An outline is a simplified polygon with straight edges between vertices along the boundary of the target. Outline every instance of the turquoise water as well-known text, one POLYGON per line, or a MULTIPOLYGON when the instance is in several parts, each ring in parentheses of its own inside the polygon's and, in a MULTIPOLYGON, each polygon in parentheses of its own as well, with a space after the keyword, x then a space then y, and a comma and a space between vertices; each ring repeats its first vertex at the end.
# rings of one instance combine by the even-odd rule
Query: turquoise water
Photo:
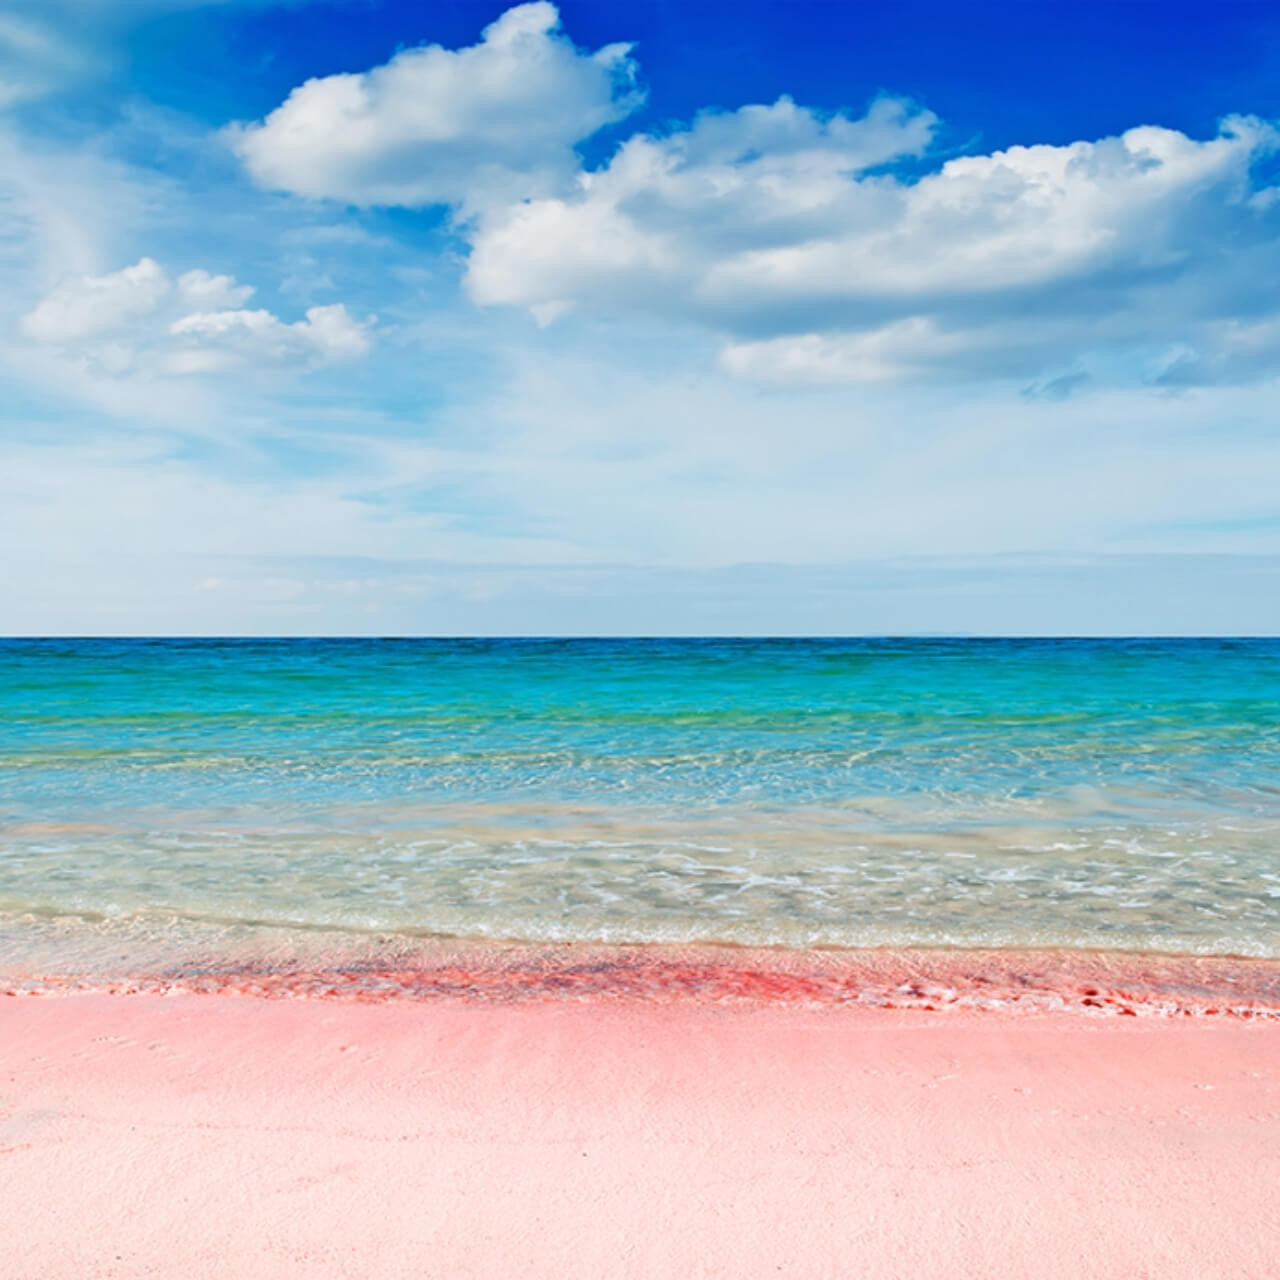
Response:
POLYGON ((0 642, 0 961, 51 937, 165 946, 165 940, 256 929, 523 940, 712 941, 795 946, 1056 946, 1280 956, 1280 641, 888 640, 820 641, 12 641, 0 642))

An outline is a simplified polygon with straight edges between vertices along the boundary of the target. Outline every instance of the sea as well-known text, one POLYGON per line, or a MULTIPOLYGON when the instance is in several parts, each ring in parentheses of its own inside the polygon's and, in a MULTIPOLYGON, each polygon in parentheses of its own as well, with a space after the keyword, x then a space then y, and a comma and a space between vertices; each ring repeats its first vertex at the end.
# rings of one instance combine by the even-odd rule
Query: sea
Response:
POLYGON ((419 939, 529 946, 716 946, 793 949, 1059 949, 1192 956, 1280 957, 1280 641, 1272 639, 13 639, 0 642, 0 972, 35 975, 163 970, 237 950, 404 947, 419 939))

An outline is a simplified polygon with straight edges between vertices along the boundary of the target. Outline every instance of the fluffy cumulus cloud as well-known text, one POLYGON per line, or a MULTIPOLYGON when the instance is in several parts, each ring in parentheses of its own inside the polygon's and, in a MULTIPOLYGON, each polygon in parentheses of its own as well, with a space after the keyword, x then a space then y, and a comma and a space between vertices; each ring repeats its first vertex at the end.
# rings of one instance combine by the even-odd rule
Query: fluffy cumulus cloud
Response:
POLYGON ((20 327, 25 336, 43 343, 72 343, 117 331, 154 311, 170 291, 170 281, 161 267, 153 259, 145 257, 134 265, 103 276, 83 276, 66 280, 40 301, 36 307, 21 318, 20 327))
POLYGON ((335 75, 306 81, 260 124, 233 127, 228 138, 259 184, 305 196, 331 198, 355 204, 463 205, 548 194, 577 173, 573 144, 631 111, 640 101, 627 44, 612 44, 591 54, 576 48, 559 30, 559 15, 553 4, 542 0, 512 8, 485 29, 478 45, 454 51, 434 45, 401 51, 384 65, 364 73, 335 75))
POLYGON ((1172 130, 1144 126, 1111 139, 955 158, 917 179, 874 169, 896 156, 920 154, 932 121, 902 104, 881 101, 862 121, 827 121, 784 102, 703 119, 666 138, 633 137, 601 171, 583 174, 576 194, 511 206, 476 229, 466 284, 477 302, 522 305, 544 320, 578 304, 617 312, 639 308, 710 325, 728 337, 722 362, 733 373, 782 381, 875 382, 932 375, 1033 378, 1084 364, 1104 378, 1125 371, 1150 379, 1251 376, 1267 363, 1258 354, 1274 302, 1259 285, 1280 266, 1280 205, 1250 182, 1252 167, 1278 145, 1274 127, 1254 119, 1228 119, 1216 138, 1198 142, 1172 130))
POLYGON ((362 358, 371 348, 366 325, 356 321, 342 304, 309 307, 303 320, 286 325, 269 311, 240 309, 190 313, 172 324, 169 333, 185 341, 182 348, 167 355, 167 369, 180 373, 214 372, 246 362, 279 365, 314 365, 362 358))
POLYGON ((236 368, 305 368, 361 358, 369 352, 372 318, 358 322, 342 304, 310 307, 302 320, 288 324, 266 309, 244 309, 254 290, 230 277, 195 268, 173 280, 155 259, 143 257, 138 263, 108 275, 75 277, 62 282, 19 320, 19 330, 24 337, 103 373, 116 374, 138 371, 180 375, 214 373, 236 368))
MULTIPOLYGON (((745 286, 728 278, 737 264, 766 261, 770 255, 823 241, 835 228, 854 228, 883 220, 891 193, 890 180, 860 176, 898 158, 921 155, 930 140, 935 118, 898 100, 882 99, 861 120, 839 115, 825 119, 785 98, 770 106, 748 106, 732 113, 703 115, 689 128, 662 138, 633 136, 603 170, 581 174, 574 194, 513 205, 488 217, 475 236, 466 284, 476 301, 540 307, 588 302, 606 306, 650 306, 684 315, 692 312, 726 325, 746 322, 745 307, 761 310, 760 284, 745 286)), ((764 285, 780 303, 776 279, 764 285)))
POLYGON ((1274 124, 1249 117, 1231 117, 1207 140, 1147 124, 1114 137, 929 160, 937 119, 912 102, 883 96, 862 116, 817 111, 789 100, 700 115, 685 127, 631 136, 599 168, 583 168, 571 147, 635 105, 635 68, 623 44, 586 54, 560 34, 554 6, 540 2, 510 9, 470 49, 410 49, 372 72, 308 81, 260 124, 238 128, 232 141, 262 185, 359 204, 450 204, 462 210, 469 251, 464 287, 477 304, 523 306, 543 325, 577 308, 703 326, 720 337, 722 367, 737 376, 783 382, 888 383, 908 379, 1015 379, 1029 394, 1061 397, 1092 383, 1132 382, 1172 386, 1256 379, 1280 370, 1280 309, 1268 284, 1280 267, 1280 193, 1257 176, 1280 139, 1274 124))
POLYGON ((194 269, 183 274, 178 280, 178 289, 183 303, 191 307, 207 309, 231 309, 241 307, 254 293, 253 287, 239 284, 229 275, 214 275, 202 269, 194 269))

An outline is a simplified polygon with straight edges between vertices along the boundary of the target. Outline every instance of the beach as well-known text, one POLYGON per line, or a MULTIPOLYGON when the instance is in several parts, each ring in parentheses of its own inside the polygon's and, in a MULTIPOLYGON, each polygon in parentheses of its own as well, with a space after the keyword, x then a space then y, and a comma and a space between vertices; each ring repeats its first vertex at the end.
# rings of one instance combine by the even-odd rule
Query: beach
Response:
POLYGON ((0 641, 0 1280, 85 1277, 903 1277, 1259 1278, 1273 1275, 1280 1225, 1280 875, 1276 868, 1280 648, 1275 641, 75 641, 0 641))
POLYGON ((786 999, 608 998, 436 999, 273 998, 222 994, 99 993, 9 997, 0 1002, 0 1186, 7 1224, 0 1273, 8 1277, 165 1276, 937 1276, 1241 1277, 1273 1275, 1280 1178, 1280 1019, 1082 1012, 805 1006, 786 999))

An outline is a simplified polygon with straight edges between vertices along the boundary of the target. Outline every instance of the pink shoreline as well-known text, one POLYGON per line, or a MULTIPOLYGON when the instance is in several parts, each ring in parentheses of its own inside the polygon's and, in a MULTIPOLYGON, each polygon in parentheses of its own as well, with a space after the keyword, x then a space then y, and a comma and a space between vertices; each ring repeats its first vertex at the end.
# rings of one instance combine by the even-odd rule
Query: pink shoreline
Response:
POLYGON ((73 995, 0 1001, 0 1194, 6 1209, 0 1275, 58 1280, 93 1276, 394 1277, 937 1277, 1261 1277, 1274 1275, 1280 1177, 1280 1023, 990 1013, 638 1000, 274 1000, 224 996, 73 995))
POLYGON ((635 1003, 986 1011, 1261 1021, 1280 1020, 1280 960, 1081 951, 935 950, 796 951, 719 947, 474 944, 438 942, 390 951, 329 957, 187 961, 158 971, 104 975, 37 972, 0 974, 0 996, 84 994, 209 994, 370 1002, 452 1000, 505 1004, 565 1000, 635 1003))

